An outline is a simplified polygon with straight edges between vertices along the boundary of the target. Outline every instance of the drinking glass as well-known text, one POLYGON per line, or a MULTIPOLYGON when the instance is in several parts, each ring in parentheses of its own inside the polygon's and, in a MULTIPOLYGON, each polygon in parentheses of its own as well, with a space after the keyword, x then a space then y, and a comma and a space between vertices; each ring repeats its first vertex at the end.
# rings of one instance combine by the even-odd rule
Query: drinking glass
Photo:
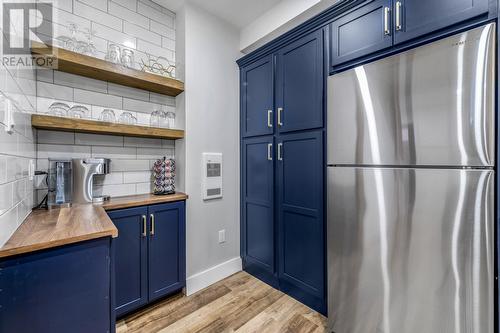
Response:
POLYGON ((175 118, 176 116, 174 112, 168 112, 166 113, 166 117, 168 125, 167 129, 168 128, 175 128, 175 118))
POLYGON ((119 64, 121 62, 120 53, 120 46, 116 44, 110 44, 108 47, 107 55, 106 56, 106 60, 111 62, 119 64))
POLYGON ((121 63, 126 67, 130 68, 134 68, 134 53, 131 49, 123 48, 121 54, 121 63))
POLYGON ((115 122, 116 120, 115 114, 113 110, 109 109, 104 109, 101 113, 99 120, 101 121, 108 122, 115 122))
POLYGON ((67 104, 59 102, 54 102, 49 106, 48 110, 51 115, 62 117, 66 117, 68 116, 68 112, 70 108, 67 104))
POLYGON ((137 118, 134 116, 129 112, 123 112, 120 116, 119 121, 120 123, 130 125, 135 125, 137 122, 137 118))
POLYGON ((89 115, 89 110, 87 107, 79 105, 74 105, 69 111, 69 116, 73 118, 82 119, 87 118, 88 113, 89 115))
POLYGON ((160 111, 158 110, 156 110, 152 112, 150 116, 150 126, 155 127, 160 127, 160 111))

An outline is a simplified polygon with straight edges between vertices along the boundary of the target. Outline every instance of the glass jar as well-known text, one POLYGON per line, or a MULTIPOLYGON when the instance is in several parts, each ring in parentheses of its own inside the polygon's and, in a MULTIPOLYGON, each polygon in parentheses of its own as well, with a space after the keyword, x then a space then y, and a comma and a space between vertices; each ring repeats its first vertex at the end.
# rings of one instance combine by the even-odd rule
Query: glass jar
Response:
POLYGON ((121 54, 119 45, 113 43, 108 46, 108 49, 107 54, 105 59, 110 62, 114 63, 119 64, 121 63, 121 59, 120 54, 121 54))
POLYGON ((121 64, 126 67, 129 68, 134 68, 134 53, 131 49, 123 48, 121 52, 121 64))
POLYGON ((166 127, 171 129, 175 128, 175 118, 176 116, 174 112, 168 112, 167 111, 166 116, 168 127, 166 127))
POLYGON ((90 112, 88 108, 84 106, 78 105, 74 105, 69 111, 69 116, 73 118, 80 119, 85 119, 90 112))

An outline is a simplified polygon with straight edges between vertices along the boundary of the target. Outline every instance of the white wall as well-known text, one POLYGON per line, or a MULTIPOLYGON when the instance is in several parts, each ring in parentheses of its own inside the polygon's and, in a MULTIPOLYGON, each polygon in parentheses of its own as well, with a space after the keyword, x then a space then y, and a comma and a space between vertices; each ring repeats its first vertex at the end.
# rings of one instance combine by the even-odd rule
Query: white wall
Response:
POLYGON ((239 44, 239 33, 235 28, 205 11, 190 4, 186 4, 183 8, 177 12, 178 22, 177 44, 179 61, 184 63, 186 92, 177 101, 179 118, 185 118, 186 138, 175 145, 179 155, 183 153, 185 162, 179 161, 184 167, 184 187, 190 197, 187 204, 187 290, 189 294, 212 283, 228 274, 241 269, 239 222, 239 182, 239 71, 235 62, 241 55, 238 50, 239 44), (203 202, 201 194, 202 152, 223 152, 223 174, 224 198, 203 202), (218 230, 226 229, 226 243, 218 244, 218 230), (182 44, 185 50, 178 50, 182 44))
POLYGON ((249 53, 253 51, 316 15, 333 5, 342 0, 283 0, 264 14, 248 25, 241 30, 240 39, 240 50, 245 53, 249 53))

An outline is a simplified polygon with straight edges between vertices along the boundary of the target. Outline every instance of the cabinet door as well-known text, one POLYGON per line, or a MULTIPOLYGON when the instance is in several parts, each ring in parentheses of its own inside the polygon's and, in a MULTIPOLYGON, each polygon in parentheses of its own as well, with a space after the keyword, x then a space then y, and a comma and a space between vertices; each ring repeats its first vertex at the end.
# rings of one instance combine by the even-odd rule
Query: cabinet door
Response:
POLYGON ((318 128, 323 126, 323 103, 324 79, 323 30, 319 30, 304 37, 285 47, 279 51, 277 61, 278 68, 277 72, 276 89, 277 123, 280 133, 308 129, 318 128))
POLYGON ((23 333, 28 332, 45 333, 61 332, 84 333, 92 332, 99 333, 114 332, 114 321, 112 317, 111 300, 111 286, 110 247, 111 241, 108 237, 32 253, 15 257, 0 262, 0 333, 23 333))
POLYGON ((475 17, 489 12, 488 0, 395 0, 394 5, 396 30, 395 35, 395 44, 400 43, 420 36, 475 17))
POLYGON ((149 238, 149 302, 176 291, 182 289, 185 285, 185 202, 176 202, 172 203, 149 206, 150 225, 149 238))
POLYGON ((134 208, 112 211, 108 214, 118 230, 118 237, 113 240, 115 245, 115 286, 116 300, 115 304, 117 317, 140 307, 148 302, 147 285, 147 224, 145 226, 147 214, 147 207, 134 208))
POLYGON ((284 135, 278 139, 278 188, 279 244, 278 248, 279 260, 279 282, 281 290, 320 312, 325 313, 325 240, 324 207, 324 175, 325 171, 323 145, 323 130, 284 135))
POLYGON ((241 247, 244 269, 248 272, 276 287, 277 283, 275 267, 275 241, 274 206, 274 159, 273 136, 256 138, 243 140, 242 147, 242 241, 241 247))
POLYGON ((244 137, 273 134, 273 125, 274 77, 273 73, 274 69, 273 60, 273 56, 268 56, 246 67, 241 70, 241 96, 242 102, 241 133, 244 137))
POLYGON ((392 0, 375 0, 351 12, 335 21, 331 25, 331 49, 330 62, 333 67, 353 59, 364 56, 383 49, 392 46, 392 31, 391 16, 392 0))

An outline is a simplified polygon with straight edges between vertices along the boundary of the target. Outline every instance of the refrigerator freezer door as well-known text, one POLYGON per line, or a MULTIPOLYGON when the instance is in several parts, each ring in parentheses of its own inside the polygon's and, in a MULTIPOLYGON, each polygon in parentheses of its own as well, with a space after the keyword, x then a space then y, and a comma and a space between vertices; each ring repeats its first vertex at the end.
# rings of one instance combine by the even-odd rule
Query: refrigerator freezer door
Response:
POLYGON ((398 166, 402 165, 479 166, 494 166, 495 58, 495 24, 488 25, 338 74, 331 76, 328 83, 328 165, 381 165, 398 166))
POLYGON ((329 206, 328 225, 328 290, 329 332, 344 333, 422 333, 492 333, 494 318, 494 228, 494 175, 492 171, 482 170, 409 169, 331 167, 328 171, 329 206))

